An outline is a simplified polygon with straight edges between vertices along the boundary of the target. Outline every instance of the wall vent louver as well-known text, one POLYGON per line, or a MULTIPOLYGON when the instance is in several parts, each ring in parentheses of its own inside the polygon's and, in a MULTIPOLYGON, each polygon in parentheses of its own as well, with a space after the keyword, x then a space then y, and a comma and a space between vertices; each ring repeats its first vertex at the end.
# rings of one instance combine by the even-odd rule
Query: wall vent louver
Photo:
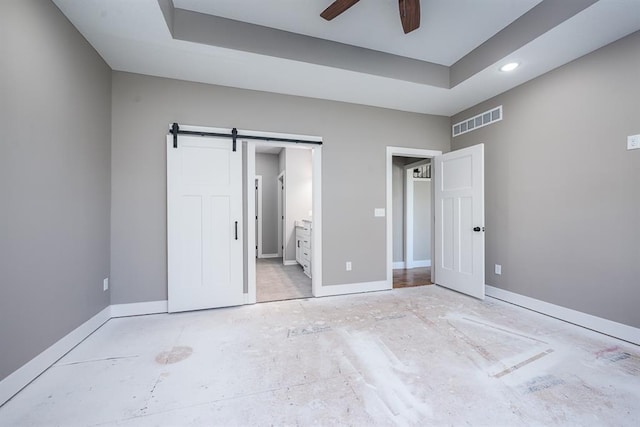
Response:
POLYGON ((452 127, 453 138, 455 137, 501 120, 503 116, 502 111, 502 105, 495 108, 455 124, 452 127))

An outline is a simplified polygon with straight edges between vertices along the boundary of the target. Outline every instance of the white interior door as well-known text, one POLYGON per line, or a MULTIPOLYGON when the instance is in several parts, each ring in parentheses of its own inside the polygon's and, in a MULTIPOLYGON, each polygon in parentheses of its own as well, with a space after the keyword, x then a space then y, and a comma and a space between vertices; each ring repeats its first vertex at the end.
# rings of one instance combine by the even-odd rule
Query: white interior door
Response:
POLYGON ((230 140, 195 136, 179 136, 177 149, 173 147, 173 138, 170 134, 167 139, 167 192, 168 260, 168 310, 172 312, 238 305, 243 303, 242 170, 242 145, 238 144, 235 153, 230 140))
POLYGON ((484 144, 474 146, 444 154, 434 159, 435 171, 434 177, 435 193, 435 278, 437 284, 484 300, 485 290, 484 213, 484 144))

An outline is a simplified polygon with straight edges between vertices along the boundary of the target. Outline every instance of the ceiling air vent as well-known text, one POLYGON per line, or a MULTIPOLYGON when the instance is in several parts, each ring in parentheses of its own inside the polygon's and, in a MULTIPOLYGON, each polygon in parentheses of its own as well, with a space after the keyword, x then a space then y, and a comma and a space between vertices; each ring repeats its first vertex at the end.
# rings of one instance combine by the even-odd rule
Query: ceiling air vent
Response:
POLYGON ((488 125, 495 122, 502 120, 502 105, 493 109, 480 114, 476 116, 455 124, 452 127, 453 137, 455 137, 474 130, 488 125))

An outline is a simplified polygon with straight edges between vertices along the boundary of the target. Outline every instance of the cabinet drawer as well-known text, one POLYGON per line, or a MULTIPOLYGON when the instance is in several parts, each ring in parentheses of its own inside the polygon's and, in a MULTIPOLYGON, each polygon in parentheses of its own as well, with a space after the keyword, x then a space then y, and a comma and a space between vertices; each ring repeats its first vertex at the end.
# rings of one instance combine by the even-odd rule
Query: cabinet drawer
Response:
POLYGON ((311 247, 310 242, 310 238, 308 237, 301 236, 301 238, 300 247, 306 249, 306 250, 308 253, 311 247))
POLYGON ((311 264, 310 262, 306 262, 302 264, 304 273, 309 277, 311 277, 311 264))

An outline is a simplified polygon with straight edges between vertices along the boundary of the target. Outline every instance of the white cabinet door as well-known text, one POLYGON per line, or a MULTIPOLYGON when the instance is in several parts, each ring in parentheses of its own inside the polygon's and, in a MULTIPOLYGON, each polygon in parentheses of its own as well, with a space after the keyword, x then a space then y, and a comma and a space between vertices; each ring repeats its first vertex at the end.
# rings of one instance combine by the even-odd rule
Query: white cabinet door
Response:
POLYGON ((445 154, 434 158, 435 170, 434 180, 435 188, 435 279, 437 284, 484 300, 485 290, 484 213, 484 145, 480 144, 445 154))
POLYGON ((244 302, 243 285, 242 190, 242 144, 237 144, 237 151, 232 151, 232 143, 229 139, 192 136, 179 136, 177 149, 173 147, 173 138, 170 134, 167 139, 167 199, 168 267, 168 309, 172 312, 239 305, 244 302))

